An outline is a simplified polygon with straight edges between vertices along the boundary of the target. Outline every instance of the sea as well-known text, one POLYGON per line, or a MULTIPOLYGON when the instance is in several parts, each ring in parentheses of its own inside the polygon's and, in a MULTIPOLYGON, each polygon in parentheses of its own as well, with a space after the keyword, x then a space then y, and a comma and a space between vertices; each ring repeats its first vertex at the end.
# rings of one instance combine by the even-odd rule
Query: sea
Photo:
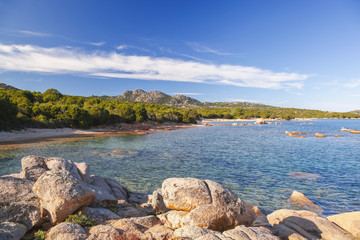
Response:
POLYGON ((91 174, 114 178, 134 192, 151 193, 160 187, 164 179, 172 177, 191 177, 216 181, 230 189, 246 202, 259 207, 266 214, 282 208, 299 209, 287 201, 294 190, 302 192, 316 204, 324 209, 323 216, 352 211, 360 211, 360 135, 341 131, 342 127, 360 130, 360 120, 333 120, 293 121, 284 121, 279 124, 239 126, 231 122, 217 123, 210 127, 197 127, 152 133, 147 135, 117 135, 89 138, 70 141, 56 141, 50 144, 40 144, 9 150, 2 150, 0 144, 0 175, 20 172, 22 157, 29 155, 36 155, 48 157, 61 157, 76 162, 85 162, 90 164, 91 174), (288 137, 284 131, 304 133, 305 138, 288 137), (328 136, 324 138, 314 137, 317 132, 328 136), (295 172, 311 174, 300 174, 295 172))

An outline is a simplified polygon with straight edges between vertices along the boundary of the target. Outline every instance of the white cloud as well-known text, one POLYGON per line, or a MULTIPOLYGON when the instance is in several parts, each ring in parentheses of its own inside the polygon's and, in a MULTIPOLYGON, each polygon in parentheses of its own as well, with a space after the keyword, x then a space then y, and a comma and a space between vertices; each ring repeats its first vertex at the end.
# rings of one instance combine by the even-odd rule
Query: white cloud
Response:
POLYGON ((23 35, 24 35, 36 37, 49 37, 53 36, 53 35, 45 33, 36 32, 24 30, 20 30, 16 32, 23 35))
POLYGON ((82 74, 88 76, 135 79, 146 80, 157 80, 202 83, 239 86, 244 87, 267 88, 271 89, 292 88, 301 88, 304 80, 310 77, 305 74, 278 72, 274 72, 254 67, 250 67, 238 65, 220 65, 201 63, 194 61, 186 61, 178 59, 166 58, 158 58, 147 56, 126 55, 114 52, 101 52, 97 51, 89 52, 61 47, 47 48, 30 45, 6 45, 0 44, 0 70, 9 71, 39 72, 46 73, 62 74, 66 73, 71 74, 82 74))
POLYGON ((106 44, 107 43, 103 41, 101 42, 90 42, 86 43, 94 46, 102 46, 106 44))
POLYGON ((122 50, 128 48, 128 46, 126 45, 120 45, 115 48, 118 50, 122 50))

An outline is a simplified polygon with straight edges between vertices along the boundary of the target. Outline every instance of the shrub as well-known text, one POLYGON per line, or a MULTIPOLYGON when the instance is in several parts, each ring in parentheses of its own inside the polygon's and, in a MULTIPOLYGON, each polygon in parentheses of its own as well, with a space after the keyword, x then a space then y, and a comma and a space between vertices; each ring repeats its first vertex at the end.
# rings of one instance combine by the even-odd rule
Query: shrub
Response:
POLYGON ((78 214, 70 215, 69 216, 65 221, 65 222, 69 222, 72 223, 77 224, 83 227, 90 227, 95 225, 95 223, 94 219, 91 218, 86 216, 87 215, 82 215, 82 212, 80 211, 79 210, 78 214))
POLYGON ((46 237, 46 232, 42 231, 43 230, 38 230, 38 231, 34 233, 34 240, 44 240, 46 237))

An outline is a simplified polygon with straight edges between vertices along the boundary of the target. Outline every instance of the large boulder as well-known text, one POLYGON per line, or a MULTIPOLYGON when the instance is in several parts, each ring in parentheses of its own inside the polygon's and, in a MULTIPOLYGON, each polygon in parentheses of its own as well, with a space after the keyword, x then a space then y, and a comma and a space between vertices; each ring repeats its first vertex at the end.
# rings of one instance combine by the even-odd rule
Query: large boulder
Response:
POLYGON ((286 239, 292 236, 297 239, 317 239, 336 240, 340 239, 345 240, 353 240, 355 239, 351 234, 335 224, 326 219, 321 217, 315 213, 309 211, 303 210, 298 211, 285 209, 275 211, 267 216, 269 222, 274 228, 274 234, 278 236, 282 239, 286 239))
POLYGON ((42 208, 47 211, 51 222, 53 224, 63 221, 71 214, 81 207, 90 205, 95 198, 95 193, 83 182, 73 177, 71 173, 65 170, 52 170, 44 173, 33 186, 33 190, 38 197, 42 208))
POLYGON ((198 179, 192 178, 170 178, 165 180, 162 184, 162 193, 164 202, 167 208, 175 210, 181 210, 190 211, 202 205, 206 204, 210 204, 212 201, 211 197, 210 192, 204 181, 198 179))
POLYGON ((22 202, 15 202, 8 205, 4 206, 0 208, 0 222, 11 222, 20 223, 26 226, 27 230, 29 230, 35 226, 40 223, 41 217, 41 213, 39 208, 31 204, 22 202))
POLYGON ((194 226, 211 229, 218 231, 222 231, 233 228, 238 225, 243 225, 250 226, 254 219, 254 213, 244 202, 229 190, 217 183, 209 180, 201 180, 193 178, 170 178, 163 181, 161 192, 164 203, 167 208, 180 211, 171 213, 172 211, 164 216, 166 224, 171 227, 188 226, 194 226))
POLYGON ((57 225, 50 229, 50 230, 47 234, 47 238, 45 239, 58 240, 83 240, 87 238, 87 234, 84 229, 80 226, 76 224, 63 222, 57 225))
POLYGON ((49 170, 46 165, 45 162, 45 157, 44 157, 32 155, 28 156, 25 156, 21 161, 21 170, 20 174, 21 178, 27 179, 29 180, 36 181, 45 171, 49 170))
POLYGON ((25 234, 27 230, 26 226, 25 226, 22 224, 10 222, 3 222, 1 223, 0 224, 0 239, 3 240, 20 240, 25 234))
POLYGON ((351 233, 356 239, 360 239, 360 211, 355 211, 357 212, 351 212, 340 214, 334 215, 327 217, 328 220, 336 224, 347 231, 351 233))

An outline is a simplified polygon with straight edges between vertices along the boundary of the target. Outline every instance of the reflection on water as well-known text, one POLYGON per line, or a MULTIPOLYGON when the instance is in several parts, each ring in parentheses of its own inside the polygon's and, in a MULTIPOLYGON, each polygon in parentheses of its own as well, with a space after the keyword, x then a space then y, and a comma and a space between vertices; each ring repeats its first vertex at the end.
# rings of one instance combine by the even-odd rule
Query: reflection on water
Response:
POLYGON ((23 156, 33 154, 44 156, 58 156, 78 162, 88 162, 91 166, 91 173, 117 179, 131 189, 142 192, 151 192, 160 187, 163 180, 169 177, 193 177, 213 180, 223 184, 231 189, 250 204, 257 205, 267 212, 286 207, 290 207, 287 201, 293 190, 298 190, 325 209, 324 215, 349 211, 359 210, 360 194, 360 136, 346 132, 340 132, 341 126, 360 130, 360 120, 320 120, 311 125, 301 125, 297 122, 285 122, 281 125, 241 126, 225 126, 201 127, 144 135, 132 135, 89 138, 53 144, 43 144, 11 150, 0 151, 0 175, 16 172, 20 172, 20 161, 23 156), (304 139, 291 138, 284 134, 285 131, 297 131, 311 134, 304 139), (289 172, 299 172, 312 173, 311 177, 297 176, 289 172), (325 133, 328 137, 322 139, 313 137, 316 132, 325 133), (339 138, 333 137, 337 133, 339 138))

